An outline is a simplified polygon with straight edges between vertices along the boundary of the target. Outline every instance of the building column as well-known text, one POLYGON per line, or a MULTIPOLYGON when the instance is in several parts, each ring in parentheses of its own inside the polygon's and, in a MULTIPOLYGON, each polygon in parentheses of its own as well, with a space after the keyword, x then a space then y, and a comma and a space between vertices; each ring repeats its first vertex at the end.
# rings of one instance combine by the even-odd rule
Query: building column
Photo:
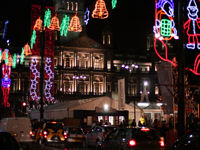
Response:
POLYGON ((90 93, 94 92, 93 91, 93 81, 92 77, 93 77, 91 74, 89 79, 90 85, 90 93))
POLYGON ((74 55, 74 67, 77 67, 77 52, 75 50, 74 55))
POLYGON ((106 93, 106 89, 107 85, 106 86, 106 81, 107 79, 105 74, 103 82, 103 90, 104 88, 103 92, 106 93))
POLYGON ((90 67, 93 68, 93 53, 90 53, 90 67))

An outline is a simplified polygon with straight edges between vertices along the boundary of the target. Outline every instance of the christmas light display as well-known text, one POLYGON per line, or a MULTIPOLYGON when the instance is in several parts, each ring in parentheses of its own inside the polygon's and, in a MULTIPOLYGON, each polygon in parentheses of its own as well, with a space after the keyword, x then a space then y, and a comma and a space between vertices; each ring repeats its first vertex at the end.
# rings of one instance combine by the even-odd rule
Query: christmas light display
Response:
POLYGON ((34 29, 31 37, 31 50, 33 48, 33 44, 37 43, 36 42, 36 31, 34 29))
POLYGON ((200 27, 199 25, 200 21, 200 17, 199 19, 198 14, 199 10, 195 1, 196 0, 190 0, 188 5, 187 7, 188 13, 188 17, 189 19, 185 22, 183 26, 186 31, 186 33, 188 37, 188 43, 186 45, 187 48, 190 49, 195 49, 195 39, 197 44, 197 49, 200 49, 200 27))
POLYGON ((8 101, 10 89, 11 81, 10 77, 11 71, 11 67, 6 65, 7 64, 3 64, 2 67, 2 78, 1 82, 3 95, 3 103, 4 107, 10 107, 10 103, 8 101))
POLYGON ((77 15, 77 13, 71 18, 69 27, 69 31, 80 32, 82 31, 82 29, 79 18, 77 15))
POLYGON ((195 60, 194 64, 194 68, 193 69, 189 68, 186 68, 186 70, 188 70, 192 72, 192 73, 196 75, 200 75, 200 72, 198 72, 200 63, 200 54, 198 54, 195 60))
POLYGON ((55 30, 60 31, 59 18, 58 20, 57 14, 57 12, 54 17, 51 19, 51 24, 50 22, 49 29, 51 30, 55 30))
POLYGON ((174 14, 174 4, 173 0, 159 0, 157 3, 157 0, 155 0, 155 26, 153 27, 154 35, 155 33, 154 44, 154 49, 159 58, 164 61, 171 63, 174 66, 178 65, 177 64, 171 60, 168 59, 168 51, 167 46, 164 41, 168 41, 172 39, 172 38, 177 39, 178 39, 177 32, 177 28, 176 30, 174 19, 173 20, 174 14), (158 52, 157 45, 157 41, 160 41, 164 50, 165 53, 164 56, 160 56, 162 55, 158 52))
POLYGON ((24 48, 22 48, 22 51, 20 57, 20 64, 23 64, 24 60, 24 48))
POLYGON ((46 77, 45 82, 45 86, 44 91, 45 97, 47 101, 53 101, 54 99, 54 98, 51 93, 51 89, 53 85, 54 74, 51 68, 52 67, 51 65, 52 61, 50 57, 47 57, 45 61, 45 69, 44 67, 45 73, 45 79, 46 77))
POLYGON ((32 53, 30 47, 28 43, 26 43, 24 47, 24 52, 25 56, 32 55, 32 53))
POLYGON ((2 56, 2 49, 0 47, 0 62, 1 64, 2 56))
POLYGON ((95 18, 104 19, 108 18, 109 14, 107 10, 106 5, 104 1, 105 0, 97 0, 95 6, 95 8, 92 13, 92 17, 95 18))
POLYGON ((117 4, 117 0, 112 0, 112 9, 115 9, 117 4))
POLYGON ((70 18, 69 18, 66 14, 65 17, 64 17, 60 26, 60 35, 62 36, 64 36, 62 35, 67 36, 69 25, 70 18))
POLYGON ((13 59, 11 55, 8 56, 8 61, 6 65, 11 67, 13 62, 13 59))
POLYGON ((38 31, 42 31, 42 25, 43 21, 40 19, 40 16, 36 21, 34 26, 33 29, 33 30, 38 31))
POLYGON ((16 68, 16 62, 18 61, 16 59, 17 57, 15 52, 13 56, 12 68, 16 68))
POLYGON ((5 39, 6 32, 8 23, 10 22, 8 20, 6 21, 5 22, 3 33, 2 39, 5 39))
POLYGON ((49 27, 49 26, 51 22, 51 12, 49 8, 45 11, 44 22, 44 27, 49 27))
POLYGON ((90 13, 90 12, 87 7, 86 10, 84 14, 84 21, 86 25, 87 25, 90 18, 89 19, 90 13))
POLYGON ((37 58, 35 57, 33 57, 31 61, 31 65, 30 67, 31 73, 33 76, 33 78, 31 78, 30 94, 31 99, 35 101, 39 101, 40 97, 38 95, 38 90, 37 90, 39 86, 39 83, 40 73, 37 68, 37 58))

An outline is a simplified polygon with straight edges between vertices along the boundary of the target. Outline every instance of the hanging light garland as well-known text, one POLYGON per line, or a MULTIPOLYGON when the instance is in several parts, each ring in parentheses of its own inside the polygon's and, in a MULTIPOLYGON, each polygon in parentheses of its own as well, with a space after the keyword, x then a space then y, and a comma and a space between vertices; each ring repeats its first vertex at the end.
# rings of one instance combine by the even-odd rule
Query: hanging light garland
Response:
POLYGON ((97 0, 95 6, 95 8, 92 13, 92 17, 95 18, 104 19, 108 18, 109 14, 107 10, 106 5, 104 0, 97 0))
POLYGON ((82 29, 79 18, 77 15, 77 11, 76 13, 71 19, 69 27, 69 31, 80 32, 82 31, 82 29))
POLYGON ((64 17, 60 26, 60 35, 62 36, 64 36, 62 35, 67 36, 69 25, 70 18, 69 18, 66 14, 65 17, 64 17))
POLYGON ((57 14, 57 12, 54 17, 51 19, 51 24, 50 22, 49 29, 51 30, 55 30, 60 31, 59 18, 58 20, 57 14))
POLYGON ((49 27, 49 26, 51 22, 51 12, 49 8, 45 11, 44 22, 44 27, 49 27))

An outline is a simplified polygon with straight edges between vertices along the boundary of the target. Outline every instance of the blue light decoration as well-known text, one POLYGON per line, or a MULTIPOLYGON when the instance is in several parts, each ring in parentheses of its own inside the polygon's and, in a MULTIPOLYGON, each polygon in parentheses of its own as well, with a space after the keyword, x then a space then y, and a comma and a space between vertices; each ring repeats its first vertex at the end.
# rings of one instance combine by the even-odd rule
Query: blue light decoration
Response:
POLYGON ((6 32, 8 23, 10 22, 8 20, 6 21, 5 22, 3 33, 2 39, 5 39, 6 32))
POLYGON ((188 43, 186 45, 187 48, 190 49, 195 49, 195 39, 197 43, 197 49, 199 49, 200 51, 200 27, 199 25, 200 21, 200 17, 199 19, 198 14, 199 10, 195 1, 196 0, 190 0, 187 7, 188 12, 187 17, 188 15, 188 20, 185 22, 183 26, 184 30, 186 30, 186 33, 188 37, 188 43))
POLYGON ((155 35, 154 42, 154 49, 158 57, 162 60, 170 63, 174 66, 178 65, 173 61, 168 59, 168 51, 167 46, 164 41, 168 41, 174 38, 174 39, 178 39, 179 38, 177 35, 177 31, 173 17, 174 17, 174 4, 173 0, 159 0, 157 3, 157 0, 155 0, 155 24, 153 28, 153 31, 155 35), (158 40, 160 42, 161 42, 163 48, 164 46, 165 55, 163 56, 160 54, 164 52, 159 53, 157 48, 157 44, 158 40))
POLYGON ((84 21, 86 25, 87 25, 90 18, 89 16, 90 14, 90 12, 87 7, 86 10, 84 14, 84 21))
POLYGON ((52 82, 54 78, 54 74, 51 68, 51 65, 52 61, 50 57, 47 57, 45 62, 45 66, 44 71, 45 69, 45 74, 47 75, 47 79, 45 79, 45 86, 44 91, 45 97, 48 102, 52 102, 54 99, 54 98, 51 93, 51 89, 53 85, 53 82, 52 82))
POLYGON ((65 17, 64 17, 60 26, 60 35, 62 36, 64 36, 62 35, 67 36, 69 26, 70 18, 70 16, 69 18, 66 14, 65 17))

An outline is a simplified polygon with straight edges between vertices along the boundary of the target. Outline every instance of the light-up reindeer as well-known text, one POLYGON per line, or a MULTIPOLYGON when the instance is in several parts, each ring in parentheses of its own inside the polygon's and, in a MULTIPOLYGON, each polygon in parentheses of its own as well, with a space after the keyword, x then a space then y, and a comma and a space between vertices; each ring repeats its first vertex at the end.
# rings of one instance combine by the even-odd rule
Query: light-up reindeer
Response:
POLYGON ((10 89, 11 81, 10 77, 11 73, 11 67, 6 65, 7 64, 3 64, 2 67, 2 81, 1 79, 2 84, 3 98, 4 102, 3 100, 3 105, 6 107, 10 107, 10 103, 8 101, 10 89))
POLYGON ((174 66, 178 65, 177 64, 171 60, 168 59, 168 53, 167 46, 165 42, 171 40, 172 38, 177 39, 178 39, 177 32, 177 28, 176 30, 174 19, 173 20, 174 14, 174 4, 173 0, 159 0, 157 3, 157 0, 155 0, 155 26, 153 27, 154 35, 155 33, 154 44, 154 48, 157 55, 164 61, 166 61, 170 63, 174 66), (165 56, 163 57, 158 51, 156 45, 157 47, 157 41, 159 41, 161 42, 163 47, 164 47, 165 52, 165 56))

